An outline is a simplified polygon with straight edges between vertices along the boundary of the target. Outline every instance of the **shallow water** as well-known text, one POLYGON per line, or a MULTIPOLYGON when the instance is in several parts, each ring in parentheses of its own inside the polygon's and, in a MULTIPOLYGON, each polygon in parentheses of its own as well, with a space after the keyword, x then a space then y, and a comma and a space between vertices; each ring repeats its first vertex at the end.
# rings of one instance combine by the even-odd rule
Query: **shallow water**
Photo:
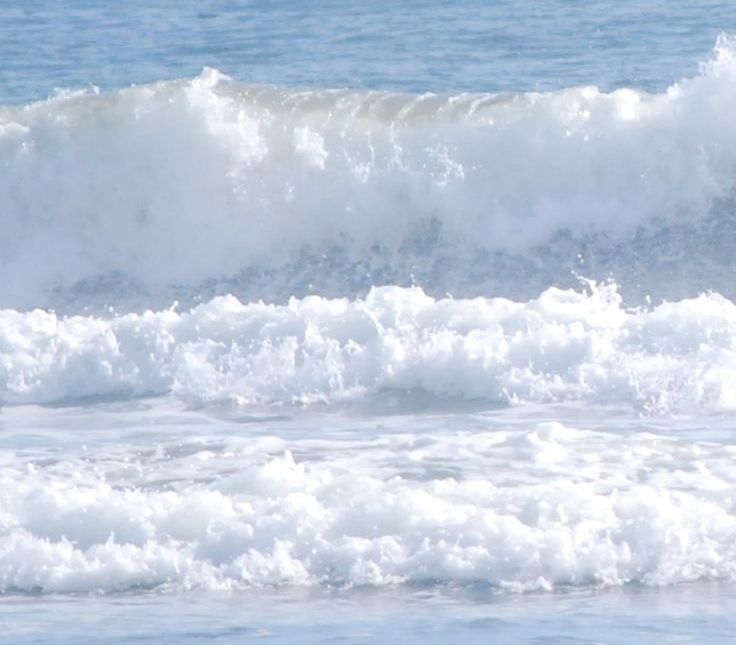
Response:
POLYGON ((699 583, 677 587, 594 591, 570 591, 543 595, 508 596, 485 589, 408 589, 333 591, 268 590, 255 592, 193 593, 173 597, 144 593, 85 598, 51 596, 42 600, 16 596, 6 597, 0 605, 4 629, 0 642, 17 643, 120 643, 139 642, 170 643, 211 642, 234 643, 260 641, 271 643, 326 643, 404 642, 409 643, 461 641, 465 643, 615 643, 634 640, 638 643, 730 643, 736 635, 736 624, 733 618, 734 588, 724 583, 699 583))

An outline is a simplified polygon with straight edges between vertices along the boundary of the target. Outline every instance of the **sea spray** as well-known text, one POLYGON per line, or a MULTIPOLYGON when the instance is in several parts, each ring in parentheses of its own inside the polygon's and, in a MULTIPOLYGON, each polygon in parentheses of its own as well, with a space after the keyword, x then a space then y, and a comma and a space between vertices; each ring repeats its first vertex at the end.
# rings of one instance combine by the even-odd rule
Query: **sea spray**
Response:
POLYGON ((660 286, 663 297, 695 295, 704 288, 728 289, 731 279, 720 279, 733 250, 724 239, 730 237, 736 169, 736 127, 731 116, 736 97, 732 41, 723 36, 699 76, 677 83, 659 95, 624 88, 607 94, 589 86, 547 93, 507 94, 417 95, 339 90, 294 90, 240 85, 210 68, 194 79, 139 86, 113 93, 66 92, 44 102, 0 109, 0 208, 3 218, 0 269, 8 277, 0 286, 0 304, 23 307, 71 302, 74 290, 111 299, 126 286, 162 305, 176 295, 237 293, 249 299, 266 290, 269 300, 309 293, 312 287, 323 295, 353 295, 375 284, 407 284, 413 274, 433 294, 531 296, 553 284, 569 286, 572 269, 594 278, 615 277, 624 291, 653 292, 677 264, 677 287, 660 286), (324 274, 344 276, 342 280, 325 281, 324 274))

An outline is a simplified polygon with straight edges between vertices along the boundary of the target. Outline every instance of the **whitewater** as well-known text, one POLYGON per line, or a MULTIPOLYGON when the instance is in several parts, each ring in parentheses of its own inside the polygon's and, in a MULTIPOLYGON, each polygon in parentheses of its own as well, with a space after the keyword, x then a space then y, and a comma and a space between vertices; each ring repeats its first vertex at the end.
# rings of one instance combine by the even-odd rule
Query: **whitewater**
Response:
POLYGON ((627 88, 606 93, 590 86, 545 93, 436 95, 334 90, 291 90, 238 84, 210 68, 191 80, 164 82, 99 95, 95 91, 63 92, 44 102, 0 108, 0 200, 5 231, 0 246, 0 268, 11 278, 0 285, 0 305, 22 309, 43 306, 69 311, 82 304, 122 304, 129 309, 229 294, 248 300, 282 302, 291 295, 355 296, 375 285, 420 285, 434 295, 500 295, 530 298, 551 285, 576 287, 575 273, 596 280, 613 278, 633 297, 680 298, 709 290, 732 296, 731 246, 736 128, 731 117, 736 71, 733 40, 723 35, 701 73, 656 95, 627 88))
MULTIPOLYGON (((427 593, 438 608, 516 602, 532 624, 536 615, 524 602, 573 603, 576 594, 648 594, 660 589, 721 589, 725 600, 736 581, 736 287, 736 121, 736 39, 723 33, 696 73, 662 88, 574 86, 532 91, 419 92, 412 88, 330 89, 244 82, 208 66, 195 76, 112 88, 59 89, 46 99, 4 103, 0 109, 0 612, 13 626, 10 643, 34 637, 23 608, 39 607, 55 617, 55 603, 88 602, 115 624, 118 599, 176 610, 194 598, 246 598, 280 626, 272 603, 292 603, 308 624, 323 603, 377 604, 381 618, 360 627, 380 636, 387 610, 401 633, 421 633, 401 609, 427 593)), ((172 641, 198 638, 178 632, 167 626, 172 641)))

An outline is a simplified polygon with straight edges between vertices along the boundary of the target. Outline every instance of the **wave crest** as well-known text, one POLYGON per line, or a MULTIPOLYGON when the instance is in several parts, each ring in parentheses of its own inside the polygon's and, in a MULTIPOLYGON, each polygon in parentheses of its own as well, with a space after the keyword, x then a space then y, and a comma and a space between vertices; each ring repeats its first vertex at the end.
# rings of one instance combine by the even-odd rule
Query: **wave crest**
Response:
MULTIPOLYGON (((52 294, 92 284, 128 282, 147 292, 193 287, 235 279, 256 293, 278 275, 283 283, 281 297, 307 291, 323 271, 314 262, 326 256, 351 280, 336 280, 328 294, 348 294, 376 283, 375 276, 404 284, 413 273, 427 289, 506 293, 558 284, 582 261, 592 278, 613 274, 624 287, 636 284, 635 272, 655 291, 658 280, 646 275, 671 273, 673 255, 685 255, 679 265, 696 264, 732 222, 732 193, 736 171, 736 127, 731 116, 735 95, 732 39, 722 37, 700 75, 654 95, 626 88, 605 94, 590 86, 543 94, 442 96, 342 91, 303 91, 241 86, 212 69, 193 79, 135 87, 112 94, 71 93, 23 107, 0 108, 0 205, 5 233, 0 241, 0 267, 7 278, 0 288, 0 303, 13 306, 49 304, 52 294), (511 287, 490 276, 511 266, 511 287), (481 271, 470 270, 482 258, 481 271)), ((680 270, 679 279, 698 289, 716 286, 730 246, 703 270, 680 270)))

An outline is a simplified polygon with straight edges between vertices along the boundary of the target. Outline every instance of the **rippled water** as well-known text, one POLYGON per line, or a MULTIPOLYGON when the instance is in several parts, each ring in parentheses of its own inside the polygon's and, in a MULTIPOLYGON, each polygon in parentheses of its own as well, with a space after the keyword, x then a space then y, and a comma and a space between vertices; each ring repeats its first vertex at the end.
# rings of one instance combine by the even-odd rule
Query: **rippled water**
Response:
POLYGON ((205 66, 215 67, 243 82, 308 87, 344 87, 438 92, 547 90, 594 83, 603 89, 630 86, 659 91, 681 77, 692 76, 721 31, 730 31, 736 22, 736 8, 725 0, 705 0, 695 3, 679 0, 617 3, 604 0, 563 2, 548 0, 520 5, 510 0, 450 2, 382 2, 360 3, 339 1, 280 2, 207 0, 200 3, 132 0, 123 4, 75 0, 64 5, 44 0, 4 3, 0 11, 0 55, 5 63, 0 73, 0 102, 21 102, 45 97, 53 88, 87 87, 91 84, 110 89, 165 79, 194 76, 205 66))

